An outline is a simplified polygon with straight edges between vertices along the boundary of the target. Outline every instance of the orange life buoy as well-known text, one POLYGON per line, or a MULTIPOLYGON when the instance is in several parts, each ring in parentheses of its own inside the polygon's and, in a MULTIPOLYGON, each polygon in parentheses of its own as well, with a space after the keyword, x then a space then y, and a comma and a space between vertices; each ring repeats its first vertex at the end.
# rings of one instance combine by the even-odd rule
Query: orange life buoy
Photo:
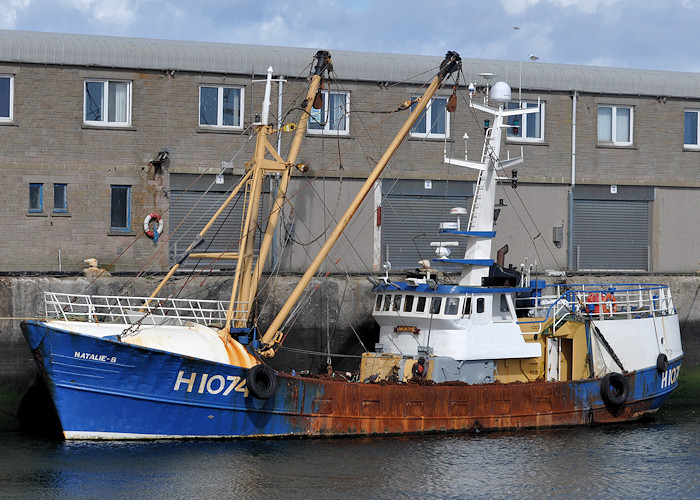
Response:
POLYGON ((603 304, 603 312, 611 314, 617 312, 617 308, 616 299, 612 293, 608 293, 602 298, 603 304))
POLYGON ((147 215, 144 221, 143 226, 145 234, 152 239, 156 238, 156 231, 158 235, 162 234, 164 226, 163 219, 158 213, 152 213, 147 215), (152 221, 157 221, 157 227, 155 230, 150 226, 152 221))

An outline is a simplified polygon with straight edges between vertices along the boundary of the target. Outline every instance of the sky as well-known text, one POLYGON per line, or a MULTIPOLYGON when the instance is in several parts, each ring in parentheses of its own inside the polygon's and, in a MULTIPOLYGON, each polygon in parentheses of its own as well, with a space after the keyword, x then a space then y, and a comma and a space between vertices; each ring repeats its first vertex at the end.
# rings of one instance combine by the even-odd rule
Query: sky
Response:
POLYGON ((530 55, 538 58, 536 63, 560 63, 673 71, 700 72, 700 0, 436 0, 419 2, 415 0, 23 0, 0 0, 0 29, 87 34, 328 49, 440 56, 453 49, 463 57, 531 62, 530 55))

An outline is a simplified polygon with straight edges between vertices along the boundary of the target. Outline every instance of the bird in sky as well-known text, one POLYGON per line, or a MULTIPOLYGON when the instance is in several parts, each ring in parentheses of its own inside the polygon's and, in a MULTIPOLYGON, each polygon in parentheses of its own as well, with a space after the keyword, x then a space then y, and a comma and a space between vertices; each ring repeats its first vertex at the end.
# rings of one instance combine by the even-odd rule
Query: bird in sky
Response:
POLYGON ((538 60, 540 58, 532 54, 530 54, 529 57, 532 62, 534 62, 538 60))
POLYGON ((517 31, 521 30, 520 29, 519 26, 513 26, 513 29, 517 31))

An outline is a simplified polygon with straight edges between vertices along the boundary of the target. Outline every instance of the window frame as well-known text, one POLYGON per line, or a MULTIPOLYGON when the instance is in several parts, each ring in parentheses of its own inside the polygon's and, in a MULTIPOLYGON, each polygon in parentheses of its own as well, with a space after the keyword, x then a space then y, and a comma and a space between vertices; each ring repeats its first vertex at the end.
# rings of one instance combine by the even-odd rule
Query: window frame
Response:
POLYGON ((110 79, 103 79, 85 78, 83 85, 83 121, 84 125, 119 128, 132 126, 132 80, 110 79), (109 92, 110 84, 126 84, 127 88, 126 95, 125 112, 126 116, 124 121, 109 121, 109 109, 110 105, 109 98, 109 92), (88 88, 88 83, 102 83, 102 99, 100 107, 101 116, 101 120, 90 120, 87 118, 88 110, 87 104, 88 88))
POLYGON ((350 117, 350 92, 344 91, 338 91, 322 90, 321 93, 323 102, 320 110, 312 108, 307 127, 307 133, 313 135, 329 135, 348 136, 350 132, 350 125, 349 121, 350 117), (345 96, 345 112, 338 121, 344 120, 344 128, 340 129, 330 128, 332 123, 329 117, 330 110, 328 104, 330 95, 341 95, 345 96), (317 117, 320 113, 322 116, 322 120, 317 117), (318 126, 323 122, 323 127, 318 126))
POLYGON ((687 149, 700 149, 700 109, 684 109, 684 134, 683 147, 687 149), (688 123, 687 118, 688 114, 695 114, 695 143, 686 143, 687 130, 686 128, 688 123))
POLYGON ((440 315, 443 307, 443 297, 437 296, 432 296, 430 302, 429 311, 429 315, 440 315))
MULTIPOLYGON (((449 98, 444 96, 437 96, 432 98, 428 105, 418 118, 410 131, 410 137, 422 139, 450 139, 450 113, 447 111, 446 106, 449 98), (428 123, 434 123, 432 115, 432 107, 435 100, 439 100, 444 101, 445 107, 444 112, 445 120, 444 125, 445 133, 438 133, 432 132, 432 125, 428 131, 428 123), (415 128, 421 123, 425 124, 426 131, 419 131, 415 128)), ((411 112, 416 107, 418 97, 413 97, 412 99, 411 112)))
POLYGON ((597 125, 597 139, 599 144, 619 146, 630 146, 634 144, 633 134, 634 126, 634 106, 627 105, 598 104, 597 125), (617 110, 625 109, 629 110, 629 127, 628 131, 629 135, 629 141, 617 141, 617 110), (601 121, 601 116, 600 112, 602 108, 607 108, 611 109, 611 117, 610 130, 611 136, 610 140, 606 139, 601 139, 601 129, 600 125, 601 121))
POLYGON ((0 123, 13 123, 14 93, 14 75, 10 74, 0 74, 0 78, 5 79, 6 77, 9 81, 8 103, 8 116, 0 116, 0 123))
POLYGON ((131 232, 131 204, 132 186, 130 185, 112 184, 114 185, 110 185, 110 230, 113 232, 131 232), (125 216, 125 226, 116 226, 112 225, 114 214, 114 200, 115 188, 126 189, 125 216))
POLYGON ((199 84, 198 115, 198 127, 208 129, 233 130, 242 131, 244 128, 245 106, 245 87, 238 85, 206 84, 199 84), (213 88, 217 89, 217 115, 216 124, 202 123, 202 90, 205 88, 213 88), (232 125, 224 124, 224 89, 234 90, 239 92, 239 102, 238 125, 232 125))
POLYGON ((29 193, 28 213, 34 214, 43 213, 43 183, 29 183, 29 193), (32 207, 32 188, 38 188, 38 194, 37 198, 38 202, 38 207, 32 207))
POLYGON ((545 121, 546 115, 545 102, 539 100, 539 106, 537 101, 523 100, 518 102, 510 102, 506 105, 508 110, 518 109, 520 104, 524 105, 524 109, 539 107, 539 113, 515 115, 506 117, 508 126, 506 134, 506 140, 516 142, 542 143, 545 139, 545 121), (540 137, 527 137, 528 123, 529 116, 539 116, 539 131, 540 137), (519 135, 513 135, 513 125, 516 117, 519 117, 519 135))
POLYGON ((68 213, 67 188, 67 183, 53 183, 53 213, 68 213), (57 207, 56 203, 57 199, 56 193, 57 187, 63 186, 63 206, 57 207))

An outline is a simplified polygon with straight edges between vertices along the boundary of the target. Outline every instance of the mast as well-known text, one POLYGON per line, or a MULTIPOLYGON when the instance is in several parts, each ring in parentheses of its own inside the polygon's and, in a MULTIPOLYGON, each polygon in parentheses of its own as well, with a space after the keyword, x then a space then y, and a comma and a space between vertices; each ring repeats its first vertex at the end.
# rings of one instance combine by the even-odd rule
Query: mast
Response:
MULTIPOLYGON (((325 51, 319 51, 316 55, 317 61, 304 104, 304 111, 296 127, 296 132, 286 162, 280 157, 267 137, 277 132, 271 125, 259 124, 255 153, 254 157, 246 165, 247 170, 254 172, 249 182, 248 201, 239 246, 242 251, 239 257, 234 277, 230 303, 224 330, 228 331, 234 318, 236 327, 246 327, 263 268, 269 252, 277 222, 295 162, 305 133, 314 99, 321 86, 323 74, 332 71, 331 55, 325 51), (280 184, 269 217, 255 268, 253 268, 255 234, 258 224, 258 210, 264 177, 275 173, 280 174, 280 184), (268 152, 275 160, 264 158, 268 152)), ((266 87, 267 100, 263 107, 263 117, 269 113, 269 95, 271 80, 268 75, 266 87)), ((300 170, 307 167, 299 165, 300 170)))
POLYGON ((275 353, 283 334, 279 329, 299 299, 304 290, 330 251, 390 160, 434 95, 441 85, 444 79, 452 73, 461 69, 461 57, 455 52, 449 51, 441 64, 438 74, 434 77, 426 91, 418 100, 415 107, 377 164, 321 249, 267 330, 261 340, 262 345, 259 351, 263 356, 272 357, 275 353))
POLYGON ((228 332, 233 321, 237 327, 242 328, 247 326, 262 270, 271 246, 272 238, 290 179, 293 167, 303 171, 308 167, 304 165, 297 165, 296 161, 302 140, 306 132, 308 121, 315 96, 320 91, 323 75, 332 72, 332 63, 330 53, 326 51, 318 51, 315 56, 316 61, 299 122, 283 127, 284 131, 296 131, 286 162, 277 152, 267 137, 277 133, 277 129, 269 124, 270 90, 272 79, 272 67, 268 68, 265 93, 260 122, 256 123, 256 144, 252 159, 245 165, 246 173, 214 215, 164 278, 150 297, 155 298, 170 278, 188 257, 219 259, 225 258, 237 261, 234 276, 229 307, 223 332, 228 332), (241 190, 244 196, 244 210, 238 251, 231 252, 191 253, 204 242, 204 237, 216 220, 241 190), (259 223, 258 212, 264 179, 269 174, 276 174, 280 176, 280 185, 269 216, 265 233, 255 267, 253 269, 255 234, 259 223))
POLYGON ((511 92, 509 86, 503 82, 497 82, 491 90, 491 100, 498 103, 498 108, 471 102, 470 96, 470 107, 489 114, 493 116, 493 126, 486 131, 481 161, 477 162, 457 159, 444 158, 445 163, 473 169, 479 172, 466 231, 445 231, 468 237, 463 259, 447 259, 443 261, 461 264, 463 268, 459 283, 462 286, 481 286, 483 277, 488 277, 490 267, 493 263, 492 250, 492 241, 495 236, 494 225, 494 208, 497 182, 512 179, 499 177, 498 173, 523 161, 522 152, 520 157, 501 160, 501 147, 503 132, 508 126, 505 122, 506 117, 539 112, 539 108, 528 108, 506 109, 505 103, 510 101, 511 92))

